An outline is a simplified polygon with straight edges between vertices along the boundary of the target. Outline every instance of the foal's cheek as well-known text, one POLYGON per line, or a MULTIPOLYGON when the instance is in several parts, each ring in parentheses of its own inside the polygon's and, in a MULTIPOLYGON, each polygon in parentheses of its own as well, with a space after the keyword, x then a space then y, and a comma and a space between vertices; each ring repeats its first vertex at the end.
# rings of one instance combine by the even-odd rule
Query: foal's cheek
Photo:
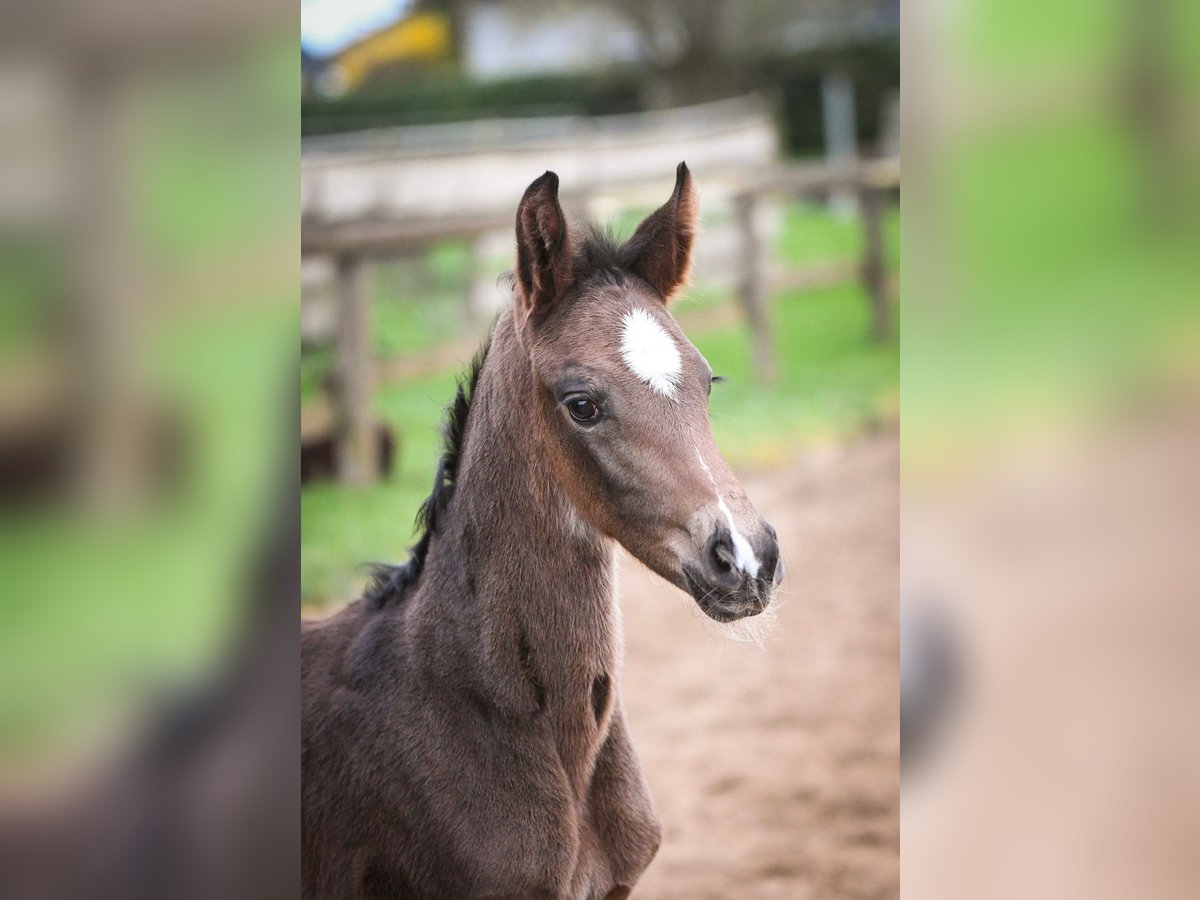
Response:
POLYGON ((610 476, 602 459, 604 455, 603 449, 598 447, 593 435, 582 433, 577 429, 571 429, 564 434, 562 440, 562 461, 554 475, 562 491, 572 500, 584 517, 597 524, 611 520, 610 476))
POLYGON ((607 444, 598 442, 590 448, 587 469, 593 502, 612 514, 619 515, 622 511, 622 500, 629 492, 627 474, 623 469, 620 454, 613 452, 613 448, 607 444))

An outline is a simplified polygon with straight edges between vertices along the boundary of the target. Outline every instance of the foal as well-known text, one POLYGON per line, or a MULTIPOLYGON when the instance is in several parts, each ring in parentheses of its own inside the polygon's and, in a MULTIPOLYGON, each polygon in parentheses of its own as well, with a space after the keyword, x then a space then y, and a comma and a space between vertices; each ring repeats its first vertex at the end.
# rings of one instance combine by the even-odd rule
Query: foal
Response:
POLYGON ((687 166, 680 164, 673 194, 622 246, 597 233, 570 232, 557 198, 558 178, 548 171, 528 188, 517 211, 515 293, 449 410, 446 450, 421 518, 424 531, 406 566, 380 570, 365 597, 326 621, 304 624, 302 639, 303 896, 307 898, 615 898, 626 897, 658 849, 661 831, 625 725, 620 699, 621 622, 614 590, 614 540, 668 581, 693 595, 704 612, 721 623, 756 614, 770 602, 780 574, 775 532, 759 517, 713 443, 706 414, 712 371, 666 310, 687 277, 698 206, 687 166))

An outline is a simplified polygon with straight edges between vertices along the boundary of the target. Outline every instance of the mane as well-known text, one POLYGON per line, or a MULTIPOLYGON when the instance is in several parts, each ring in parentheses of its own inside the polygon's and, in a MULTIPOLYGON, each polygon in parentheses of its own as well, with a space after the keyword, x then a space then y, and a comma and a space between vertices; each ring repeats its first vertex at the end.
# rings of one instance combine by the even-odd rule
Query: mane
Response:
POLYGON ((420 537, 410 549, 409 559, 402 565, 370 564, 366 567, 371 577, 363 596, 370 608, 377 609, 394 599, 402 599, 418 582, 423 571, 432 538, 453 497, 467 421, 476 385, 490 346, 490 335, 474 357, 464 375, 458 379, 455 396, 446 409, 443 424, 443 450, 437 464, 432 491, 418 511, 415 522, 420 537))

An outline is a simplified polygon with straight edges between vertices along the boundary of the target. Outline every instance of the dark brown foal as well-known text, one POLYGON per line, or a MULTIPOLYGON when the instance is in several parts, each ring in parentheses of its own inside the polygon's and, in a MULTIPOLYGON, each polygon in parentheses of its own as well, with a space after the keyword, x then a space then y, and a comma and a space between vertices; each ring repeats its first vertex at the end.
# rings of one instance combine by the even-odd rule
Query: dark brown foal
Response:
POLYGON ((778 544, 714 446, 706 415, 712 370, 681 332, 666 307, 686 281, 698 209, 692 179, 681 163, 672 197, 620 246, 602 234, 571 232, 557 200, 558 177, 548 172, 530 186, 517 209, 515 293, 449 411, 446 451, 422 516, 423 533, 406 566, 380 570, 366 596, 324 622, 304 623, 302 641, 303 890, 305 898, 602 898, 626 896, 657 851, 661 832, 624 720, 620 698, 621 622, 614 590, 614 542, 694 597, 708 615, 723 622, 758 613, 771 602, 779 576, 778 544))

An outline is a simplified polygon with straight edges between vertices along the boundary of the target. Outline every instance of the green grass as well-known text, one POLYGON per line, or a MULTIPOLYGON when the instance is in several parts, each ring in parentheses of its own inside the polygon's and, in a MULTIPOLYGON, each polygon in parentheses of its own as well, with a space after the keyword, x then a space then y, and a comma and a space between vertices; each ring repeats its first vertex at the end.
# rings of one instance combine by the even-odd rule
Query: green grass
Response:
MULTIPOLYGON (((877 345, 869 339, 868 304, 857 284, 850 283, 775 296, 772 312, 779 376, 777 383, 764 388, 752 377, 748 333, 743 325, 695 330, 688 335, 727 383, 715 386, 710 406, 713 431, 719 446, 734 466, 757 469, 782 464, 812 441, 846 438, 894 414, 898 395, 898 344, 877 345)), ((454 389, 457 366, 411 380, 382 385, 376 396, 378 413, 400 436, 396 470, 387 482, 357 491, 326 483, 302 490, 302 592, 304 602, 315 605, 352 596, 362 582, 361 562, 402 560, 412 539, 412 524, 417 508, 428 492, 439 447, 440 419, 454 389)), ((395 265, 379 271, 374 319, 376 350, 381 359, 422 350, 462 334, 460 286, 465 255, 452 247, 440 249, 427 263, 395 265)), ((777 248, 781 257, 799 265, 857 258, 862 243, 859 222, 833 217, 816 207, 789 209, 777 248)), ((700 291, 684 302, 683 312, 732 304, 728 292, 700 291)), ((894 211, 888 218, 889 256, 895 266, 899 252, 899 221, 894 211)), ((308 362, 305 393, 311 396, 319 379, 312 370, 328 363, 328 355, 315 355, 308 362)))

